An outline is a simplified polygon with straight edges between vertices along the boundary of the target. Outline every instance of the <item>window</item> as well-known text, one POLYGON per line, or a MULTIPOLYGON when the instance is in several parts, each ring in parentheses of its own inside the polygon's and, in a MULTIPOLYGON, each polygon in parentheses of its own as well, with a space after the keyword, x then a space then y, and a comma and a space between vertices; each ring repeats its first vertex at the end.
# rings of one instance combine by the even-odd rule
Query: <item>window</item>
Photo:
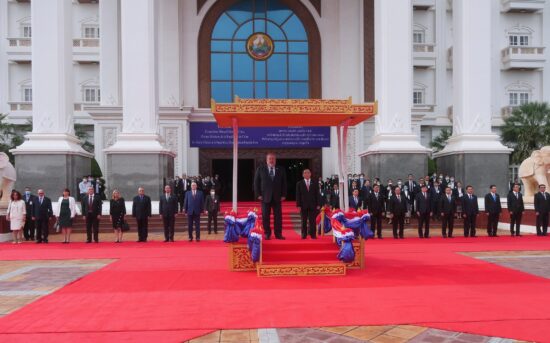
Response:
POLYGON ((509 105, 512 106, 520 106, 529 102, 529 93, 527 92, 510 92, 509 95, 509 105))
POLYGON ((22 33, 22 37, 25 38, 31 38, 32 36, 32 28, 30 24, 26 24, 21 27, 22 33))
POLYGON ((23 87, 22 92, 22 97, 23 102, 32 102, 32 88, 30 87, 23 87))
POLYGON ((83 38, 99 38, 99 27, 95 25, 84 25, 82 28, 82 32, 83 38))
POLYGON ((529 44, 529 36, 527 35, 510 35, 509 38, 509 42, 510 46, 528 46, 529 44))
POLYGON ((413 43, 416 44, 423 44, 425 41, 425 34, 424 32, 416 31, 413 34, 413 43))
POLYGON ((415 90, 413 93, 413 105, 419 105, 424 104, 424 92, 420 90, 415 90))
POLYGON ((211 97, 219 102, 232 102, 235 96, 246 98, 309 98, 310 90, 309 81, 309 41, 304 25, 294 12, 279 0, 244 0, 236 3, 223 12, 215 24, 210 41, 211 71, 211 97))
POLYGON ((84 87, 83 90, 83 103, 99 103, 100 101, 100 89, 96 87, 84 87))

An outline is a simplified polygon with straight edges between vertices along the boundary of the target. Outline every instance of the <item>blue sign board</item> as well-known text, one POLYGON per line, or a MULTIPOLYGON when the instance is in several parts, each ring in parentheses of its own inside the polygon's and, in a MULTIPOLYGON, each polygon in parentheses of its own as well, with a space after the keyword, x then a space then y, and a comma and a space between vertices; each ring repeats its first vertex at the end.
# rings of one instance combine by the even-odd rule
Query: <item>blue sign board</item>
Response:
MULTIPOLYGON (((239 147, 248 148, 313 148, 330 147, 330 127, 244 127, 239 129, 239 147)), ((233 144, 233 132, 231 128, 219 128, 216 123, 208 122, 190 122, 190 146, 201 148, 231 148, 233 144)))

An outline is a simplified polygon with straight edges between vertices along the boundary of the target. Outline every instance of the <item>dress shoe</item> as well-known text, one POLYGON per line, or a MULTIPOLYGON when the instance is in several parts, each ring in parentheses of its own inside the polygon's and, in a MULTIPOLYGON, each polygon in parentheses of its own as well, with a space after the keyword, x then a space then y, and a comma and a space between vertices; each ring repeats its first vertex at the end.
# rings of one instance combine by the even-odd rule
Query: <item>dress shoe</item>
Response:
POLYGON ((401 236, 398 238, 403 239, 404 239, 404 236, 401 236))
POLYGON ((170 242, 174 242, 174 239, 172 238, 171 237, 170 242))
POLYGON ((276 237, 276 239, 280 240, 284 240, 287 239, 283 236, 278 236, 280 237, 276 237))
POLYGON ((520 234, 516 234, 517 237, 522 237, 522 235, 520 234))
POLYGON ((165 243, 170 241, 168 240, 170 239, 166 239, 162 242, 166 242, 165 243))
POLYGON ((383 239, 383 237, 382 236, 378 236, 378 239, 383 239))
POLYGON ((394 239, 398 239, 398 236, 393 236, 394 239))
POLYGON ((86 242, 87 244, 92 242, 88 240, 86 242))
POLYGON ((419 238, 422 239, 425 237, 421 235, 420 234, 419 238))
POLYGON ((425 235, 424 238, 428 239, 431 238, 429 235, 425 235))
POLYGON ((42 242, 44 243, 48 243, 48 240, 46 239, 42 242))
POLYGON ((303 240, 307 238, 306 236, 301 236, 301 240, 302 238, 303 240))
POLYGON ((266 236, 265 239, 266 240, 271 240, 271 237, 270 236, 266 236))
POLYGON ((193 238, 189 238, 189 240, 187 241, 192 242, 193 240, 193 238))
POLYGON ((199 241, 200 243, 200 239, 196 239, 197 244, 199 241))
POLYGON ((311 239, 317 239, 317 237, 315 236, 311 236, 311 239))
POLYGON ((442 235, 443 238, 447 238, 447 235, 445 234, 442 235))
POLYGON ((38 244, 41 244, 42 242, 43 241, 39 240, 35 242, 38 244))

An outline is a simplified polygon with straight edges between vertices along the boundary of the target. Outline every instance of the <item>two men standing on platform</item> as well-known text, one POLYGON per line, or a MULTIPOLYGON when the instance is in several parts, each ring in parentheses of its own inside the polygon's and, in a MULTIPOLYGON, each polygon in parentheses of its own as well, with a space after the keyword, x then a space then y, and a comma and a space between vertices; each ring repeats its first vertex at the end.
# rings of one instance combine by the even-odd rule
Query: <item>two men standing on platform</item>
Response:
POLYGON ((262 224, 265 232, 266 240, 271 239, 270 215, 272 210, 274 214, 274 231, 276 239, 284 240, 285 238, 282 234, 282 215, 281 202, 286 199, 287 189, 287 182, 285 169, 276 165, 276 155, 271 152, 266 155, 266 165, 259 166, 256 171, 254 179, 254 190, 256 198, 262 202, 262 224))
POLYGON ((308 221, 309 223, 309 234, 312 239, 316 239, 316 217, 321 205, 321 199, 319 185, 317 182, 312 182, 311 177, 311 171, 308 169, 304 169, 302 174, 304 179, 296 183, 296 205, 300 211, 301 219, 301 238, 306 240, 308 233, 308 221))

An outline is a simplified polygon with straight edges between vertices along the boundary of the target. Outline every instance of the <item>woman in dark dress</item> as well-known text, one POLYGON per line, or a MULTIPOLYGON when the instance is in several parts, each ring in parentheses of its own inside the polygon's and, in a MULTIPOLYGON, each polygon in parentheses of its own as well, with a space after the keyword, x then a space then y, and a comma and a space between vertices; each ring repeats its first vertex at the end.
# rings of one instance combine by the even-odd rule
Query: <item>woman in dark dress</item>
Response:
POLYGON ((120 195, 119 191, 115 189, 112 194, 112 198, 110 201, 110 214, 112 225, 115 235, 116 239, 116 243, 121 243, 123 234, 122 228, 124 223, 124 218, 126 213, 125 200, 120 195))
POLYGON ((76 215, 76 202, 74 198, 70 196, 70 191, 67 187, 63 191, 62 196, 58 200, 58 205, 55 213, 57 220, 58 225, 64 236, 64 241, 63 243, 67 244, 70 242, 70 238, 73 225, 73 220, 76 215))

